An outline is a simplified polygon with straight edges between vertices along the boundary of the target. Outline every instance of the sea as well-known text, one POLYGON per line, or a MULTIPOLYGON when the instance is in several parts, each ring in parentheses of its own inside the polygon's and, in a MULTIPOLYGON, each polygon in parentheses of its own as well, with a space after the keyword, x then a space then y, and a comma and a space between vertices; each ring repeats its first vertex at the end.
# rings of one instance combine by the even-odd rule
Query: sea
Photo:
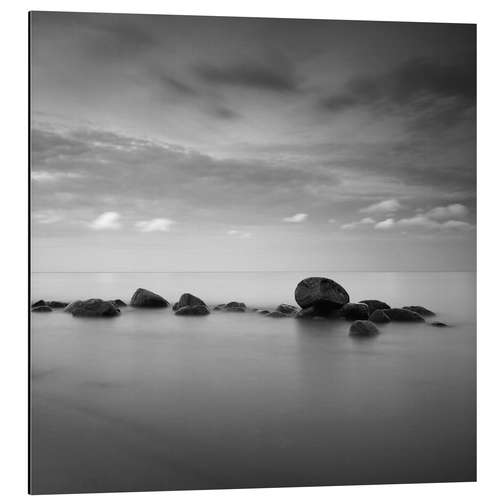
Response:
POLYGON ((205 317, 176 317, 171 308, 150 310, 124 307, 116 318, 76 318, 61 310, 31 315, 30 342, 30 483, 33 494, 202 489, 472 481, 476 480, 476 274, 467 272, 317 272, 97 273, 32 273, 31 284, 32 300, 121 299, 127 302, 138 287, 150 289, 174 303, 183 292, 194 293, 211 306, 231 301, 245 302, 249 308, 273 308, 282 303, 293 304, 296 284, 307 276, 326 276, 342 284, 353 300, 380 299, 395 307, 420 304, 438 313, 432 321, 445 321, 450 327, 438 328, 425 324, 392 323, 380 326, 379 336, 362 339, 349 336, 349 323, 342 320, 306 320, 265 317, 255 312, 235 313, 216 311, 205 317))

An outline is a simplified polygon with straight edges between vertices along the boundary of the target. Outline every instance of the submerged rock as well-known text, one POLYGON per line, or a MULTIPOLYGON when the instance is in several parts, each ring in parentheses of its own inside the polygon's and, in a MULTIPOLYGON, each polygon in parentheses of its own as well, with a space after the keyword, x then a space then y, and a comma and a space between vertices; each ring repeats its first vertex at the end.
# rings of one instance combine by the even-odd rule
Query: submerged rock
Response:
POLYGON ((116 307, 120 308, 121 307, 126 307, 127 305, 123 300, 119 299, 115 299, 110 301, 116 307))
POLYGON ((169 305, 168 301, 159 295, 155 293, 148 290, 142 288, 138 288, 133 295, 130 301, 130 305, 135 307, 154 308, 159 308, 168 307, 169 305))
POLYGON ((78 301, 74 301, 69 304, 64 308, 64 312, 73 312, 74 309, 82 304, 84 302, 81 300, 76 300, 78 301))
POLYGON ((390 306, 386 303, 382 301, 374 299, 365 299, 367 300, 363 300, 359 301, 359 302, 367 305, 369 309, 369 314, 371 314, 377 310, 391 309, 390 308, 390 306))
POLYGON ((256 311, 260 314, 269 314, 270 312, 269 310, 264 309, 256 311))
POLYGON ((180 298, 179 301, 174 304, 173 309, 175 311, 186 306, 190 306, 201 305, 206 307, 206 303, 204 301, 197 297, 189 293, 183 293, 180 298))
POLYGON ((49 307, 54 308, 63 308, 67 306, 68 304, 68 302, 56 301, 48 301, 47 304, 49 307))
POLYGON ((351 326, 349 332, 350 336, 356 336, 367 337, 376 335, 380 332, 373 322, 366 320, 356 320, 351 326))
POLYGON ((407 310, 412 311, 422 316, 435 316, 436 314, 432 311, 424 307, 420 306, 404 306, 403 309, 407 310))
POLYGON ((31 306, 32 307, 38 307, 47 305, 45 301, 46 300, 39 300, 37 301, 32 303, 31 306))
POLYGON ((369 317, 369 306, 363 303, 347 303, 340 309, 340 314, 348 320, 367 320, 369 317))
POLYGON ((401 322, 425 322, 425 319, 419 314, 413 311, 407 309, 397 308, 391 308, 389 309, 385 309, 384 312, 392 321, 401 322))
POLYGON ((287 304, 280 304, 276 309, 277 312, 280 312, 287 315, 295 314, 298 310, 299 309, 295 306, 287 304))
POLYGON ((443 322, 436 321, 438 322, 434 322, 430 323, 431 326, 436 327, 448 327, 449 325, 443 322))
POLYGON ((52 308, 47 305, 38 305, 40 306, 36 306, 31 309, 32 312, 52 312, 52 308))
POLYGON ((275 311, 269 312, 267 315, 266 313, 266 317, 275 318, 286 318, 290 317, 290 315, 277 310, 275 311))
POLYGON ((339 284, 329 278, 321 277, 310 277, 301 281, 297 286, 295 292, 295 299, 301 308, 305 309, 313 307, 318 315, 323 315, 339 309, 345 304, 349 302, 349 296, 346 290, 339 284))
POLYGON ((71 312, 73 316, 78 317, 113 317, 118 315, 121 311, 110 301, 104 301, 100 299, 90 299, 83 301, 79 301, 80 303, 74 306, 71 312))
POLYGON ((224 306, 224 310, 230 312, 244 312, 246 311, 246 307, 245 303, 232 301, 228 303, 224 306))
POLYGON ((177 309, 175 312, 176 315, 184 316, 186 315, 199 316, 211 314, 208 308, 205 304, 195 304, 193 305, 186 305, 177 309))
POLYGON ((379 309, 375 311, 369 316, 369 320, 374 323, 379 323, 379 324, 391 322, 391 318, 386 314, 384 310, 380 309, 379 309))

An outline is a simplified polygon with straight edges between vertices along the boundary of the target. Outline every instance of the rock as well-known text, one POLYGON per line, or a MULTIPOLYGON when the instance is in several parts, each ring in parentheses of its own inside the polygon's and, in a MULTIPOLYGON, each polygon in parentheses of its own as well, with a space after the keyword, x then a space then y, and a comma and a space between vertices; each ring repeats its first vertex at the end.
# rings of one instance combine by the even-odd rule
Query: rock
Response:
POLYGON ((110 300, 112 301, 110 302, 118 308, 122 307, 126 307, 127 305, 123 300, 119 299, 110 300))
POLYGON ((175 311, 186 306, 190 306, 199 305, 206 306, 205 302, 197 297, 189 293, 186 293, 182 294, 178 302, 175 303, 173 307, 174 311, 175 311))
POLYGON ((366 320, 356 320, 350 327, 349 334, 352 336, 359 336, 366 337, 373 336, 379 333, 379 330, 373 322, 366 320))
POLYGON ((369 299, 365 300, 358 301, 367 305, 369 309, 369 314, 371 314, 375 311, 377 310, 390 309, 390 306, 384 302, 374 299, 369 299))
POLYGON ((266 316, 266 317, 277 318, 286 318, 290 316, 290 315, 277 310, 275 311, 269 312, 266 316))
POLYGON ((246 310, 246 306, 244 303, 240 302, 233 302, 235 301, 227 303, 224 307, 224 311, 225 310, 229 312, 245 312, 246 310))
POLYGON ((34 307, 44 306, 47 305, 45 301, 43 300, 39 300, 37 301, 32 303, 31 306, 34 307))
POLYGON ((322 277, 310 277, 301 281, 297 286, 295 290, 295 299, 301 308, 306 309, 313 306, 318 315, 324 315, 339 309, 345 304, 349 302, 349 295, 341 285, 330 279, 322 277))
POLYGON ((159 295, 155 293, 148 290, 142 288, 138 288, 133 295, 130 301, 130 305, 135 307, 154 308, 158 308, 169 307, 169 302, 159 295))
POLYGON ((91 299, 82 301, 73 307, 71 312, 73 316, 78 317, 113 317, 119 314, 120 310, 110 301, 104 301, 100 299, 91 299))
POLYGON ((384 312, 392 321, 403 322, 425 322, 425 320, 422 316, 415 312, 407 309, 395 308, 391 308, 389 309, 385 309, 384 312))
POLYGON ((287 315, 295 314, 298 310, 298 308, 292 305, 286 304, 280 304, 276 309, 277 312, 280 312, 287 315))
POLYGON ((49 307, 54 308, 65 308, 68 304, 68 302, 54 301, 48 301, 47 304, 49 307))
POLYGON ((264 309, 262 310, 261 310, 256 311, 260 314, 268 314, 271 312, 268 310, 264 309))
POLYGON ((435 316, 436 314, 432 311, 431 311, 424 307, 420 306, 404 306, 403 309, 412 311, 422 316, 435 316))
POLYGON ((441 322, 437 322, 439 321, 430 323, 431 326, 436 327, 448 327, 449 325, 445 323, 441 322))
POLYGON ((369 320, 374 323, 379 323, 379 324, 383 323, 387 323, 391 322, 391 318, 386 314, 384 310, 380 309, 379 309, 375 311, 369 316, 369 320))
POLYGON ((76 300, 78 301, 74 301, 69 304, 64 308, 64 312, 73 312, 74 309, 79 306, 84 302, 80 300, 76 300))
POLYGON ((31 309, 32 312, 52 312, 52 308, 47 305, 38 305, 40 306, 36 306, 31 309))
POLYGON ((216 311, 223 310, 225 308, 225 304, 220 304, 216 306, 212 309, 216 311))
POLYGON ((185 315, 199 316, 211 314, 208 308, 205 304, 195 304, 193 305, 186 305, 177 309, 175 312, 176 315, 184 316, 185 315))
POLYGON ((367 320, 369 317, 369 306, 363 303, 347 303, 340 309, 340 314, 348 320, 367 320))

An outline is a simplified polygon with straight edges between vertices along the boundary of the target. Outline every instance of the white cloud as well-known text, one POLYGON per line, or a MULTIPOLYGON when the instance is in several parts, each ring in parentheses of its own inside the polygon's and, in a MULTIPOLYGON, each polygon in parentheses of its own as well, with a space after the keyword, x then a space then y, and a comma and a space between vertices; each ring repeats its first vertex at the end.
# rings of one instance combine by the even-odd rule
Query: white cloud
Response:
POLYGON ((432 229, 435 228, 439 228, 440 225, 441 224, 428 218, 427 214, 419 214, 413 217, 401 219, 397 221, 397 225, 404 227, 419 227, 432 229))
POLYGON ((426 215, 432 219, 443 220, 448 219, 452 217, 461 218, 469 214, 469 209, 464 205, 460 204, 451 204, 447 206, 439 206, 432 209, 428 211, 426 215))
POLYGON ((298 213, 289 217, 285 217, 283 220, 283 221, 293 223, 299 223, 304 221, 308 218, 308 214, 302 213, 298 213))
POLYGON ((37 171, 33 170, 31 173, 31 177, 33 181, 40 182, 54 182, 63 178, 70 179, 80 178, 83 177, 81 174, 73 172, 59 172, 37 171))
POLYGON ((375 224, 374 228, 378 230, 386 230, 391 228, 394 227, 395 223, 394 219, 392 218, 388 218, 387 220, 381 221, 376 224, 375 224))
POLYGON ((386 214, 390 213, 395 212, 402 208, 402 206, 398 200, 394 199, 388 199, 390 200, 385 200, 378 203, 375 203, 359 210, 362 213, 375 214, 379 213, 382 214, 386 214))
POLYGON ((442 226, 445 229, 473 229, 474 226, 469 223, 462 221, 452 220, 450 220, 443 223, 442 226))
POLYGON ((252 233, 250 232, 238 230, 233 230, 235 229, 227 231, 227 234, 231 236, 238 237, 242 239, 247 239, 251 237, 252 235, 252 233))
POLYGON ((357 222, 353 222, 344 224, 341 227, 341 229, 348 230, 353 229, 359 226, 364 225, 370 225, 375 224, 376 221, 372 218, 370 217, 366 217, 357 222))
POLYGON ((154 219, 142 221, 139 221, 135 224, 138 229, 143 232, 148 232, 163 231, 165 232, 170 230, 175 221, 165 218, 154 218, 154 219))
POLYGON ((353 229, 358 225, 355 223, 348 223, 341 225, 341 229, 345 230, 349 230, 353 229))
POLYGON ((53 210, 46 210, 33 213, 33 220, 39 223, 44 224, 52 224, 59 221, 63 218, 60 214, 53 210))
POLYGON ((98 216, 95 220, 90 223, 90 228, 97 230, 115 230, 121 228, 121 223, 119 222, 120 214, 116 212, 106 212, 98 216))

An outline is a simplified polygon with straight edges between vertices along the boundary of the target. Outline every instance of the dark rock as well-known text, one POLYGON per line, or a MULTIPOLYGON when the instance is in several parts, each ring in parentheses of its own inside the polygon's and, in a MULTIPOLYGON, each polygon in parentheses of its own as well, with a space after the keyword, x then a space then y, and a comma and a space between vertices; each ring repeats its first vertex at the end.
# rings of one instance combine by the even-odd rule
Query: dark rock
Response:
POLYGON ((289 315, 294 314, 298 312, 298 308, 292 305, 286 304, 280 304, 275 310, 284 314, 289 315))
POLYGON ((233 302, 235 301, 227 303, 224 307, 224 311, 225 310, 229 312, 245 312, 246 310, 246 306, 244 303, 240 302, 233 302))
POLYGON ((386 309, 390 309, 390 306, 384 302, 374 299, 369 299, 365 300, 358 301, 367 305, 369 309, 369 314, 371 314, 375 311, 381 309, 379 310, 386 309))
POLYGON ((40 306, 36 306, 31 309, 32 312, 52 312, 52 308, 47 305, 38 305, 40 306))
POLYGON ((268 310, 264 309, 262 310, 261 310, 256 311, 260 314, 268 314, 271 312, 268 310))
POLYGON ((275 311, 269 312, 266 316, 266 317, 277 318, 285 318, 290 317, 290 315, 277 310, 275 311))
POLYGON ((68 312, 72 313, 75 308, 80 306, 83 302, 84 301, 78 300, 76 301, 74 301, 69 304, 64 308, 64 312, 68 312))
POLYGON ((208 308, 205 304, 195 304, 193 305, 186 305, 177 309, 175 312, 176 315, 185 316, 183 315, 199 316, 211 314, 208 308))
POLYGON ((80 301, 80 304, 74 306, 71 312, 73 316, 78 317, 113 317, 119 314, 120 310, 110 301, 104 301, 100 299, 88 299, 90 300, 80 301))
POLYGON ((369 320, 374 323, 387 323, 391 322, 391 318, 386 314, 384 310, 380 309, 379 309, 375 311, 369 316, 369 320))
POLYGON ((190 306, 199 305, 206 306, 205 302, 197 297, 189 293, 186 293, 182 294, 178 302, 175 303, 173 307, 174 311, 175 311, 186 306, 190 306))
POLYGON ((432 325, 430 326, 439 327, 448 327, 449 325, 445 323, 441 322, 437 322, 439 321, 430 323, 432 325))
POLYGON ((32 307, 36 307, 43 306, 47 305, 45 301, 43 300, 39 300, 37 301, 32 303, 31 306, 32 307))
POLYGON ((431 311, 424 307, 420 306, 404 306, 403 309, 412 311, 422 316, 435 316, 436 314, 432 311, 431 311))
POLYGON ((419 314, 413 311, 407 309, 397 308, 391 308, 389 309, 385 309, 384 312, 392 321, 403 322, 425 322, 425 319, 419 314))
POLYGON ((366 337, 373 336, 379 333, 379 331, 375 324, 370 321, 366 320, 356 320, 351 326, 349 332, 350 336, 359 336, 366 337))
POLYGON ((296 314, 296 318, 301 319, 305 319, 312 318, 316 315, 316 311, 314 307, 309 307, 301 310, 296 314))
POLYGON ((112 301, 110 302, 118 308, 122 307, 126 307, 127 305, 123 300, 119 299, 110 300, 112 301))
POLYGON ((47 304, 49 306, 52 308, 65 308, 68 304, 68 302, 54 301, 48 301, 47 304))
POLYGON ((363 303, 347 303, 340 309, 340 314, 348 320, 367 320, 369 317, 369 306, 363 303))
POLYGON ((133 295, 130 301, 130 305, 135 307, 154 308, 158 308, 169 307, 169 302, 159 295, 155 293, 148 290, 142 288, 138 288, 133 295))
POLYGON ((318 315, 324 315, 339 309, 345 304, 349 302, 349 295, 341 285, 330 279, 322 277, 310 277, 301 281, 297 286, 295 292, 295 299, 301 308, 306 309, 312 306, 314 307, 318 315))
POLYGON ((225 304, 220 304, 216 306, 212 309, 216 311, 223 310, 225 308, 225 304))

